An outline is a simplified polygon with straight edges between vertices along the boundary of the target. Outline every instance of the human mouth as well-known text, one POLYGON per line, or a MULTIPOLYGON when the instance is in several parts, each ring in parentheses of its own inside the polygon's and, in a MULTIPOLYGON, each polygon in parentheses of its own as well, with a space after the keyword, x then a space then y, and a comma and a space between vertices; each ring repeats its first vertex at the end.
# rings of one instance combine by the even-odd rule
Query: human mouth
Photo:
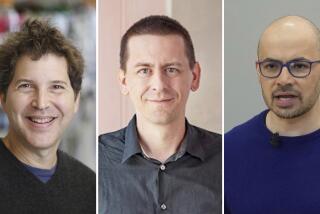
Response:
POLYGON ((166 98, 164 99, 148 99, 149 102, 160 103, 158 104, 163 103, 167 103, 173 100, 173 98, 166 98))
POLYGON ((49 116, 28 116, 26 117, 31 124, 36 127, 46 127, 52 124, 53 122, 57 117, 49 116))
POLYGON ((289 108, 293 106, 300 98, 299 94, 295 92, 277 92, 273 94, 273 98, 275 102, 275 103, 278 107, 285 108, 289 108))

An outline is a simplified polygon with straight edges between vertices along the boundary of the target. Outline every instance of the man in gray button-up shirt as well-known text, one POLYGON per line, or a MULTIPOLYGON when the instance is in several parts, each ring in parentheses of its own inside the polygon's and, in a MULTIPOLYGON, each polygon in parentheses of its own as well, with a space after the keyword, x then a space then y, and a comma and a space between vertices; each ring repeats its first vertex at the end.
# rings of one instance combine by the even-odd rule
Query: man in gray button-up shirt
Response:
POLYGON ((190 125, 185 117, 185 109, 190 90, 195 91, 199 88, 200 72, 200 65, 196 62, 192 42, 188 31, 176 21, 166 16, 149 16, 135 23, 122 37, 120 55, 120 63, 121 69, 119 75, 122 94, 130 96, 136 110, 136 114, 127 127, 116 132, 106 134, 99 136, 99 213, 121 214, 182 213, 202 214, 221 213, 221 135, 190 125))

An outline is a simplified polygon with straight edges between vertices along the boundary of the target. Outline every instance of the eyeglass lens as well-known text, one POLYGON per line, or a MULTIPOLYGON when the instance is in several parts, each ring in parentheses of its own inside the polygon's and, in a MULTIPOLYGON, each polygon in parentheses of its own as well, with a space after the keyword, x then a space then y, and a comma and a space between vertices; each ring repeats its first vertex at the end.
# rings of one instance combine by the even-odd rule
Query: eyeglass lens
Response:
POLYGON ((260 69, 263 75, 267 77, 275 77, 279 76, 281 71, 282 71, 283 67, 287 67, 289 71, 291 74, 292 75, 296 77, 303 77, 308 75, 310 71, 311 67, 311 63, 310 62, 302 61, 294 61, 283 64, 282 62, 276 61, 268 61, 260 63, 260 69))

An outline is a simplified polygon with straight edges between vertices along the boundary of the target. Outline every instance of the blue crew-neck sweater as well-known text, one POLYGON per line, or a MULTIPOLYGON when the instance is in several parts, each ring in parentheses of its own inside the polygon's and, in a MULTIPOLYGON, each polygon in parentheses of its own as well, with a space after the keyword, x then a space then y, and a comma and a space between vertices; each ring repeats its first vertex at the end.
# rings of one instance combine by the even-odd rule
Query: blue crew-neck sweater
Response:
POLYGON ((245 123, 236 127, 229 132, 225 134, 225 143, 224 147, 225 151, 224 162, 225 172, 224 177, 225 181, 224 185, 225 195, 225 214, 320 214, 320 130, 311 133, 306 135, 295 137, 279 137, 280 147, 275 147, 270 144, 272 134, 267 128, 265 124, 266 115, 268 111, 264 111, 245 123))

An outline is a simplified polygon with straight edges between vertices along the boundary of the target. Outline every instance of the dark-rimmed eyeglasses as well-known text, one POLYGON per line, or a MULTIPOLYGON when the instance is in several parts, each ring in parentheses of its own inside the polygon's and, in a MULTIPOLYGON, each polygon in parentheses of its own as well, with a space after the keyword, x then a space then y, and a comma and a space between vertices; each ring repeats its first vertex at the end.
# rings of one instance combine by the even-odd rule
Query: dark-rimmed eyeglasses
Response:
POLYGON ((320 60, 315 61, 303 60, 292 60, 285 63, 282 62, 277 60, 272 60, 268 59, 263 61, 258 61, 256 62, 259 67, 259 70, 262 76, 269 78, 275 78, 279 77, 283 69, 283 67, 286 67, 291 75, 294 77, 299 78, 304 78, 308 76, 311 72, 313 63, 320 63, 320 60))

